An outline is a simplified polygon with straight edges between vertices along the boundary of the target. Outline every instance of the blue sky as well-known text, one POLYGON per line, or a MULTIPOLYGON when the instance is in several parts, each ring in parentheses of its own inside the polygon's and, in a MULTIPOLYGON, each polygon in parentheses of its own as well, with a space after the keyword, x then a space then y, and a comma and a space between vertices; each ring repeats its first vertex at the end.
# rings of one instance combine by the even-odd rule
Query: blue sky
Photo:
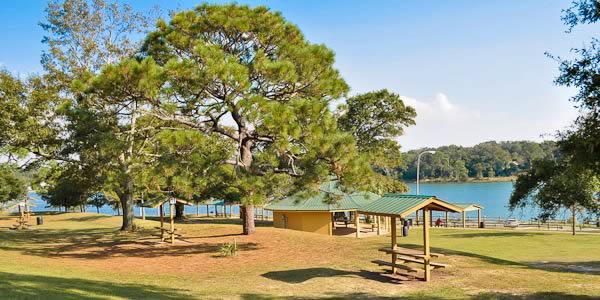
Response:
MULTIPOLYGON (((569 6, 570 1, 491 1, 281 1, 237 1, 255 6, 262 4, 279 11, 290 21, 298 25, 311 42, 325 44, 336 52, 336 65, 352 89, 351 94, 386 88, 403 96, 406 102, 417 108, 417 125, 407 129, 406 134, 399 139, 404 149, 451 144, 470 145, 489 140, 539 140, 566 126, 576 117, 577 112, 568 101, 574 90, 554 86, 552 82, 557 73, 557 63, 544 55, 545 51, 568 57, 570 48, 580 46, 599 30, 598 25, 578 28, 571 34, 564 33, 566 27, 560 22, 561 10, 569 6)), ((0 3, 0 63, 4 68, 22 75, 42 71, 39 62, 44 45, 40 42, 44 33, 37 24, 44 19, 45 1, 7 1, 0 3)), ((199 1, 147 1, 128 1, 135 9, 146 10, 157 5, 164 11, 194 7, 199 1)))

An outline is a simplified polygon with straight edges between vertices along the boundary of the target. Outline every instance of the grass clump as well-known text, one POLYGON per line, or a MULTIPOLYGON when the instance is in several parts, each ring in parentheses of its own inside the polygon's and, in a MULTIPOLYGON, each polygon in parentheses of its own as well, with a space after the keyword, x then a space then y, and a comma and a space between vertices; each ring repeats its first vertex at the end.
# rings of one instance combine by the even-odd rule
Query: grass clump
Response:
POLYGON ((238 249, 237 244, 235 239, 234 237, 233 242, 225 243, 224 243, 220 249, 221 256, 225 257, 229 257, 237 255, 236 254, 238 249))

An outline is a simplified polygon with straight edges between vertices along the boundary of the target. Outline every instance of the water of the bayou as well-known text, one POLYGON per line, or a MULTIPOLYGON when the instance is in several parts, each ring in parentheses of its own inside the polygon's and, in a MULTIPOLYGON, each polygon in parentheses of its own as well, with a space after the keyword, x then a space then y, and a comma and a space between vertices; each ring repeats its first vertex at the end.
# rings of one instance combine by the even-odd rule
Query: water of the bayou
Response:
MULTIPOLYGON (((513 188, 513 182, 491 182, 487 183, 420 183, 420 194, 436 196, 441 199, 446 201, 458 203, 477 203, 483 206, 483 217, 490 218, 503 218, 514 217, 522 220, 531 218, 536 216, 536 211, 532 208, 528 208, 511 212, 508 208, 508 201, 513 188)), ((58 210, 54 208, 46 208, 46 202, 39 200, 34 202, 38 205, 33 211, 58 210)), ((106 205, 100 209, 100 213, 107 214, 116 214, 116 211, 106 205)), ((416 192, 416 183, 409 183, 409 195, 416 192)), ((188 206, 185 213, 196 214, 196 206, 188 206)), ((155 209, 146 209, 146 214, 150 216, 157 215, 158 211, 155 209)), ((206 215, 207 211, 205 205, 199 205, 199 211, 200 215, 206 215)), ((208 209, 208 214, 214 214, 215 207, 211 205, 208 209)), ((92 207, 88 207, 87 212, 96 212, 96 208, 92 207)), ((40 199, 37 194, 33 193, 29 195, 35 199, 40 199)), ((476 216, 476 212, 470 212, 466 215, 472 217, 476 216)), ((233 215, 239 214, 238 208, 234 207, 233 215)), ((140 214, 140 210, 136 207, 135 212, 136 216, 140 214)), ((219 206, 217 211, 222 212, 222 206, 219 206)), ((229 208, 227 210, 229 214, 229 208)))
MULTIPOLYGON (((509 200, 513 187, 513 182, 470 182, 468 183, 420 183, 420 194, 425 195, 431 195, 443 200, 456 203, 477 203, 484 207, 482 214, 487 218, 506 218, 513 217, 519 219, 529 219, 537 216, 536 208, 528 207, 522 210, 518 209, 512 212, 508 209, 509 200)), ((416 193, 416 183, 408 183, 410 189, 409 193, 416 193)), ((467 216, 476 216, 476 212, 469 212, 467 216)))

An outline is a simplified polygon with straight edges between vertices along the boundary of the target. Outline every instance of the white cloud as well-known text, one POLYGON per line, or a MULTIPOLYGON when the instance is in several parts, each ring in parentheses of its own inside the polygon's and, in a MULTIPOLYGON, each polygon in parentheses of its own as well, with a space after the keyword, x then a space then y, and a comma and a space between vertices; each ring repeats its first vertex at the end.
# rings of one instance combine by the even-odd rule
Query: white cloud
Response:
MULTIPOLYGON (((402 98, 406 104, 414 107, 417 111, 416 124, 407 128, 404 135, 398 138, 403 151, 425 147, 435 147, 454 144, 455 145, 470 146, 483 142, 493 140, 499 141, 514 140, 530 140, 539 141, 552 138, 556 130, 562 129, 570 124, 577 115, 577 111, 564 101, 565 96, 556 95, 556 100, 549 101, 544 105, 538 106, 533 109, 525 105, 521 106, 502 105, 498 106, 490 106, 488 101, 482 100, 477 107, 482 107, 480 111, 443 93, 438 93, 428 100, 422 100, 404 96, 402 98)), ((519 94, 515 98, 523 98, 519 94)))
POLYGON ((422 101, 411 97, 403 96, 402 98, 406 104, 415 108, 417 113, 416 124, 407 128, 404 135, 398 139, 404 150, 414 149, 424 147, 434 147, 451 144, 469 146, 489 140, 509 140, 526 139, 541 140, 540 135, 548 125, 537 124, 532 118, 521 119, 513 115, 509 115, 505 112, 490 110, 482 112, 459 104, 443 93, 437 93, 430 100, 422 101))
POLYGON ((476 119, 480 118, 480 113, 475 111, 468 110, 464 108, 460 107, 456 104, 451 102, 446 94, 442 93, 437 93, 432 100, 426 102, 424 101, 420 101, 414 98, 405 96, 401 97, 406 104, 415 108, 417 112, 417 116, 416 120, 417 124, 425 122, 450 120, 459 122, 463 121, 467 121, 471 119, 476 119))

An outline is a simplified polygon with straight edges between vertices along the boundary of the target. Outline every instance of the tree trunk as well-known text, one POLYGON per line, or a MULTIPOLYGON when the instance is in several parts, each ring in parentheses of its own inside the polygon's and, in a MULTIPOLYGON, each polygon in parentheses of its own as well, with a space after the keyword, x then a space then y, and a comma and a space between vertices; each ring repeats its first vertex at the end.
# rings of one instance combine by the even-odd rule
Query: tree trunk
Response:
POLYGON ((256 229, 255 227, 254 216, 254 206, 252 205, 245 205, 240 207, 243 223, 243 234, 245 235, 249 235, 255 233, 256 229))
POLYGON ((175 205, 175 220, 182 220, 186 218, 185 213, 185 205, 177 203, 175 205))
MULTIPOLYGON (((249 235, 255 233, 254 206, 252 205, 246 205, 244 206, 240 206, 240 214, 243 215, 243 235, 249 235)), ((240 157, 245 169, 249 171, 253 161, 252 146, 252 141, 244 139, 240 148, 240 157)), ((242 134, 242 132, 239 133, 242 134)))
POLYGON ((99 213, 99 207, 97 205, 96 209, 97 207, 97 212, 99 215, 100 211, 99 213))
POLYGON ((130 231, 133 229, 134 211, 133 199, 134 189, 134 184, 132 176, 126 176, 125 183, 124 181, 125 187, 125 192, 120 196, 120 200, 123 211, 123 221, 122 226, 120 230, 125 231, 130 231))

